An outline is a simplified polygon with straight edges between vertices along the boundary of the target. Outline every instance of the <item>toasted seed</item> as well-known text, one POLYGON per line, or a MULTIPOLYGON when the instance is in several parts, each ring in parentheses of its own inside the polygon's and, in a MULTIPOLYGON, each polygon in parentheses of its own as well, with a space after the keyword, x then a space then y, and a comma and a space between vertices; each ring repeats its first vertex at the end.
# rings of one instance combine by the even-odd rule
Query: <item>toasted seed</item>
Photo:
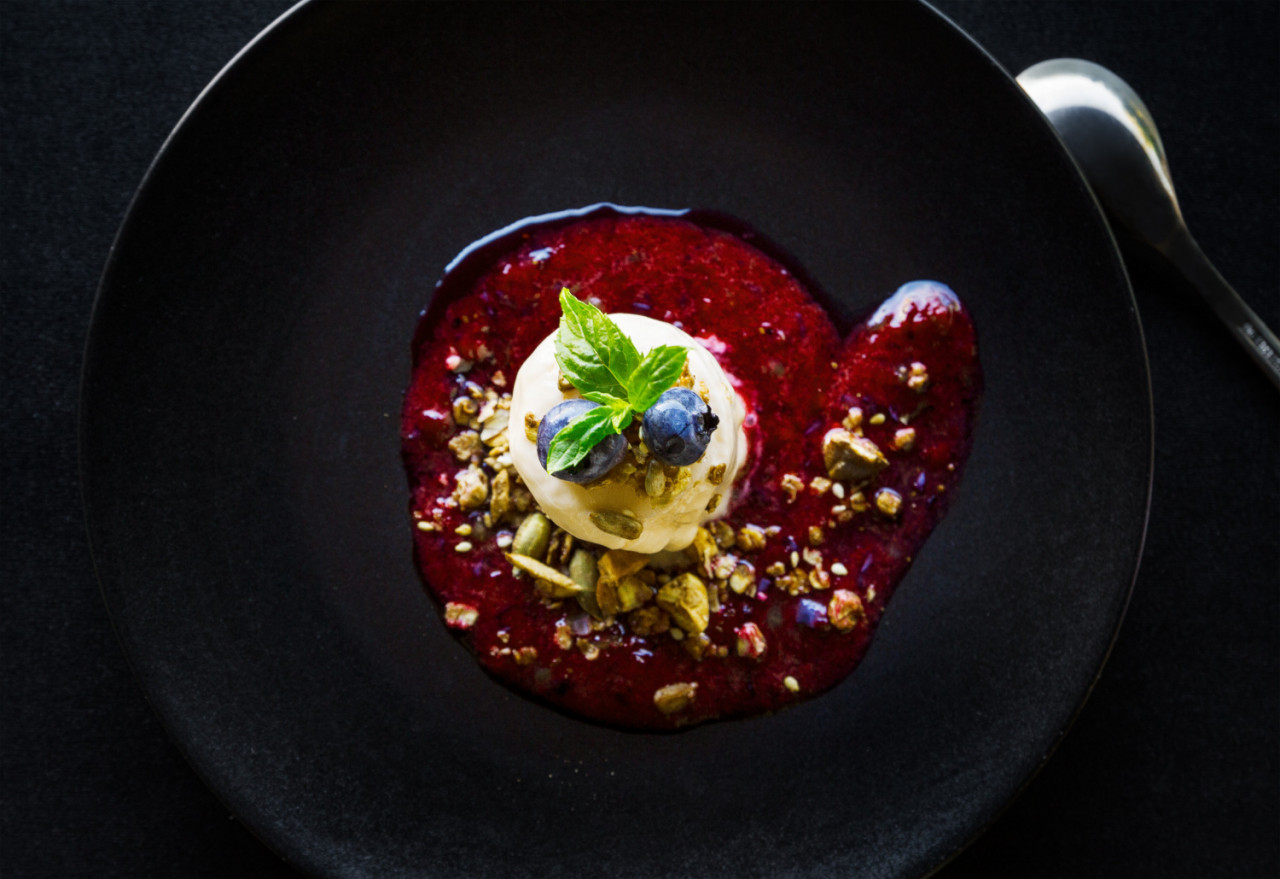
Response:
POLYGON ((507 553, 506 558, 512 565, 534 577, 540 587, 544 581, 548 585, 551 596, 560 598, 576 596, 580 591, 580 587, 574 580, 557 570, 531 557, 516 553, 507 553))
POLYGON ((672 714, 685 709, 694 701, 698 684, 696 683, 679 682, 667 685, 655 691, 654 696, 655 706, 664 714, 672 714))
POLYGON ((590 521, 600 530, 611 535, 621 537, 626 540, 634 540, 640 537, 643 532, 643 524, 637 519, 624 513, 604 511, 606 512, 592 512, 589 516, 590 521))
POLYGON ((661 497, 667 489, 667 480, 662 463, 656 458, 650 458, 647 465, 644 484, 646 494, 651 497, 661 497))
POLYGON ((597 560, 590 551, 579 548, 573 552, 569 564, 569 575, 581 590, 576 598, 583 610, 597 619, 604 619, 603 614, 596 599, 596 587, 598 576, 597 560))
POLYGON ((549 521, 542 513, 534 512, 527 516, 521 523, 514 536, 512 546, 513 553, 536 559, 544 558, 551 535, 551 526, 549 521))

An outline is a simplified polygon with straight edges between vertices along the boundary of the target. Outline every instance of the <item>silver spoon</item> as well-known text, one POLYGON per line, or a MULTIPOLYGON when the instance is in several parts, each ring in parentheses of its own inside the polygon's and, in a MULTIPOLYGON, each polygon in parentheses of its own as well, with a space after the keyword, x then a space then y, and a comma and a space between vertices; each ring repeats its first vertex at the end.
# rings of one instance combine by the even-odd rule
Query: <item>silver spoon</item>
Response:
POLYGON ((1132 231, 1161 252, 1192 283, 1276 387, 1280 389, 1280 341, 1217 272, 1188 232, 1174 191, 1165 155, 1152 115, 1132 88, 1109 69, 1080 59, 1053 59, 1036 64, 1023 71, 1016 79, 1057 130, 1103 205, 1132 231))

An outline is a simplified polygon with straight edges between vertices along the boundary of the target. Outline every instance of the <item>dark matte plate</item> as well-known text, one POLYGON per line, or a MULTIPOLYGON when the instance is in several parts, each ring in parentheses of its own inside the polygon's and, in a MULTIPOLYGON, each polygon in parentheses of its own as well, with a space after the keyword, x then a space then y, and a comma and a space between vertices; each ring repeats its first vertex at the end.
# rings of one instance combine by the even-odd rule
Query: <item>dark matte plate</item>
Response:
POLYGON ((1133 301, 1101 215, 1049 128, 995 63, 927 6, 875 5, 546 6, 309 4, 287 15, 225 70, 176 129, 143 184, 111 256, 94 317, 83 388, 82 453, 92 545, 107 602, 146 691, 187 756, 236 814, 293 863, 322 874, 469 876, 912 876, 934 869, 983 827, 1049 754, 1092 686, 1123 614, 1144 534, 1152 451, 1148 375, 1133 301), (723 210, 754 225, 799 259, 851 317, 912 277, 941 278, 961 293, 977 320, 988 387, 975 450, 957 501, 895 597, 865 664, 834 692, 776 716, 662 736, 611 732, 544 709, 492 683, 442 627, 413 570, 397 418, 416 318, 444 265, 470 241, 519 218, 599 202, 723 210))

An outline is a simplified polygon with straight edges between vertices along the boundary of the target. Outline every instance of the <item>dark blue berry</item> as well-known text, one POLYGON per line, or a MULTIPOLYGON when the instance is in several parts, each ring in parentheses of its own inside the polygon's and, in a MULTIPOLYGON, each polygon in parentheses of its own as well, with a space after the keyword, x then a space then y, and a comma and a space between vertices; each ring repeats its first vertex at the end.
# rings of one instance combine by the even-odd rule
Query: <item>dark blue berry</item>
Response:
POLYGON ((666 390, 642 416, 642 437, 655 457, 663 463, 676 466, 687 466, 699 460, 705 452, 719 420, 699 395, 686 388, 678 387, 666 390))
MULTIPOLYGON (((603 476, 621 461, 627 451, 627 441, 622 435, 614 434, 605 438, 590 450, 586 456, 574 466, 551 474, 557 478, 580 484, 591 482, 603 476)), ((538 430, 536 448, 541 465, 546 468, 550 444, 555 435, 577 417, 592 409, 597 408, 600 404, 582 399, 571 399, 556 405, 541 420, 538 430)))

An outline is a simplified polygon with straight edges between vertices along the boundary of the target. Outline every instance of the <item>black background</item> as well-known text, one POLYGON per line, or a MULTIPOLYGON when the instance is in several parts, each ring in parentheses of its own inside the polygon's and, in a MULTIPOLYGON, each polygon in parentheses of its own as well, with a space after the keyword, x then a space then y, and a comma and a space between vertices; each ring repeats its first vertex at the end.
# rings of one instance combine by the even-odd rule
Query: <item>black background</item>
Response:
MULTIPOLYGON (((0 874, 11 876, 288 876, 294 873, 234 819, 185 763, 150 711, 115 638, 93 575, 80 506, 76 450, 77 374, 98 276, 132 193, 168 132, 201 89, 242 46, 290 5, 282 2, 4 2, 0 2, 0 290, 0 411, 4 412, 0 461, 1 675, 0 874)), ((1280 876, 1280 398, 1189 289, 1156 255, 1120 235, 1148 342, 1156 421, 1156 472, 1147 544, 1127 620, 1092 697, 1046 768, 981 838, 940 873, 941 877, 1280 876)), ((1280 5, 1270 2, 940 2, 938 6, 1014 73, 1049 56, 1083 56, 1113 68, 1139 91, 1158 121, 1188 224, 1216 265, 1273 328, 1280 327, 1280 54, 1280 5)))

